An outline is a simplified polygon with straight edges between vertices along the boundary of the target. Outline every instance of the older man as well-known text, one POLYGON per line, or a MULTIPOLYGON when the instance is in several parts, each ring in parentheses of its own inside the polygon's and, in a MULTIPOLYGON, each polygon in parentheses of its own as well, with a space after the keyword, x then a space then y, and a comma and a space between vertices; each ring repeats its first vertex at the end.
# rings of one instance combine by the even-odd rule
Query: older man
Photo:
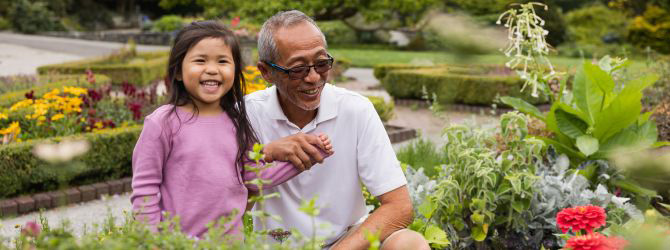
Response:
POLYGON ((328 52, 325 37, 313 20, 301 12, 296 10, 279 13, 267 20, 262 27, 258 40, 259 60, 258 66, 264 79, 275 86, 246 96, 247 110, 252 124, 262 143, 290 138, 295 142, 290 150, 295 150, 295 154, 287 157, 285 152, 264 151, 270 160, 280 160, 309 165, 311 155, 315 155, 315 149, 307 143, 295 143, 297 137, 313 134, 325 133, 330 137, 335 154, 324 160, 323 166, 316 167, 269 191, 279 193, 281 197, 268 200, 263 206, 267 213, 281 217, 282 221, 268 221, 268 229, 296 229, 308 237, 314 233, 325 238, 325 246, 334 249, 365 249, 369 245, 364 232, 379 232, 383 249, 430 249, 421 235, 406 228, 413 218, 412 209, 405 178, 382 123, 370 101, 361 95, 326 83, 326 78, 334 60, 328 52), (329 230, 313 227, 312 218, 298 210, 301 203, 316 196, 320 212, 316 219, 316 225, 329 224, 329 230), (380 200, 381 206, 368 216, 361 190, 361 183, 380 200), (286 159, 274 159, 281 156, 286 159))

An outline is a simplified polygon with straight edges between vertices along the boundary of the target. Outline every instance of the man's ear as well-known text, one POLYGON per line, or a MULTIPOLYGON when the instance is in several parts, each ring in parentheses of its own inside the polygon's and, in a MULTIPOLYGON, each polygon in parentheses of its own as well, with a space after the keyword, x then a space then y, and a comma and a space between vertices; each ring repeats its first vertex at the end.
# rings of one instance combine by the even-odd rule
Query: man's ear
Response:
POLYGON ((272 80, 271 78, 272 74, 269 69, 267 64, 264 63, 259 61, 257 64, 257 68, 258 68, 263 78, 268 82, 272 82, 272 80))

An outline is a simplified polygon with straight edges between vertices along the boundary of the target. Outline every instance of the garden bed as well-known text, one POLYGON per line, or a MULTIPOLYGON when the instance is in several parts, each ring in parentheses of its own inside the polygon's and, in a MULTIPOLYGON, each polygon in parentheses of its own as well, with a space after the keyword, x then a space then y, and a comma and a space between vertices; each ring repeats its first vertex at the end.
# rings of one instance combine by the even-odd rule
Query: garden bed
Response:
POLYGON ((148 85, 154 81, 159 80, 164 78, 167 67, 167 52, 145 52, 130 56, 126 56, 122 53, 121 59, 113 55, 107 57, 56 64, 41 66, 37 70, 40 75, 51 74, 84 74, 88 69, 97 74, 103 74, 111 78, 114 83, 121 83, 125 82, 140 85, 148 85))
POLYGON ((399 67, 395 69, 383 68, 376 70, 375 75, 382 77, 381 84, 389 94, 395 98, 410 99, 432 99, 443 105, 456 104, 483 105, 487 106, 493 104, 498 96, 512 96, 521 98, 532 104, 539 104, 546 103, 547 99, 531 97, 529 91, 521 92, 524 81, 502 66, 489 65, 469 66, 438 66, 434 67, 420 66, 420 68, 406 69, 399 67))

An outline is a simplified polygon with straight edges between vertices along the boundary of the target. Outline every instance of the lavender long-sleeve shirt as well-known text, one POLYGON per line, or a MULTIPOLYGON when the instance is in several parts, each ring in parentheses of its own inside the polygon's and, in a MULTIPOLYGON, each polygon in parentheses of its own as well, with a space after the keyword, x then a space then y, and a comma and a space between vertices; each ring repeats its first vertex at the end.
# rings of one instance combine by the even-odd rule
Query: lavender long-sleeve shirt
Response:
MULTIPOLYGON (((179 215, 182 230, 189 235, 200 237, 206 232, 208 223, 217 221, 224 216, 232 216, 232 221, 226 224, 227 233, 239 233, 242 223, 241 219, 247 203, 248 189, 257 190, 253 185, 243 183, 256 177, 255 173, 238 168, 235 164, 238 148, 235 133, 235 128, 231 120, 225 113, 217 116, 200 116, 189 121, 191 114, 179 109, 169 116, 172 105, 164 105, 145 118, 144 126, 134 150, 132 159, 133 177, 132 182, 133 192, 131 198, 136 219, 147 222, 153 231, 159 222, 166 218, 163 212, 168 212, 171 216, 179 215), (181 120, 181 127, 179 122, 177 115, 181 120), (238 212, 233 215, 234 209, 238 212)), ((276 162, 274 166, 262 172, 262 178, 273 182, 265 187, 272 187, 280 184, 297 175, 299 171, 290 164, 283 162, 276 162)))

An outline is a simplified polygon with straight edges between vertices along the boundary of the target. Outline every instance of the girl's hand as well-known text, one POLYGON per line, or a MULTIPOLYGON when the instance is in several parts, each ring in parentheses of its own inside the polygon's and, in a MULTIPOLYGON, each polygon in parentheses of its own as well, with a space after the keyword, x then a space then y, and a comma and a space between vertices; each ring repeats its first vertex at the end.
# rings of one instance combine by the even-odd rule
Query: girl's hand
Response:
POLYGON ((322 133, 318 135, 319 138, 322 142, 324 146, 325 150, 325 152, 329 155, 335 154, 332 148, 333 148, 331 143, 330 140, 326 134, 322 133))

